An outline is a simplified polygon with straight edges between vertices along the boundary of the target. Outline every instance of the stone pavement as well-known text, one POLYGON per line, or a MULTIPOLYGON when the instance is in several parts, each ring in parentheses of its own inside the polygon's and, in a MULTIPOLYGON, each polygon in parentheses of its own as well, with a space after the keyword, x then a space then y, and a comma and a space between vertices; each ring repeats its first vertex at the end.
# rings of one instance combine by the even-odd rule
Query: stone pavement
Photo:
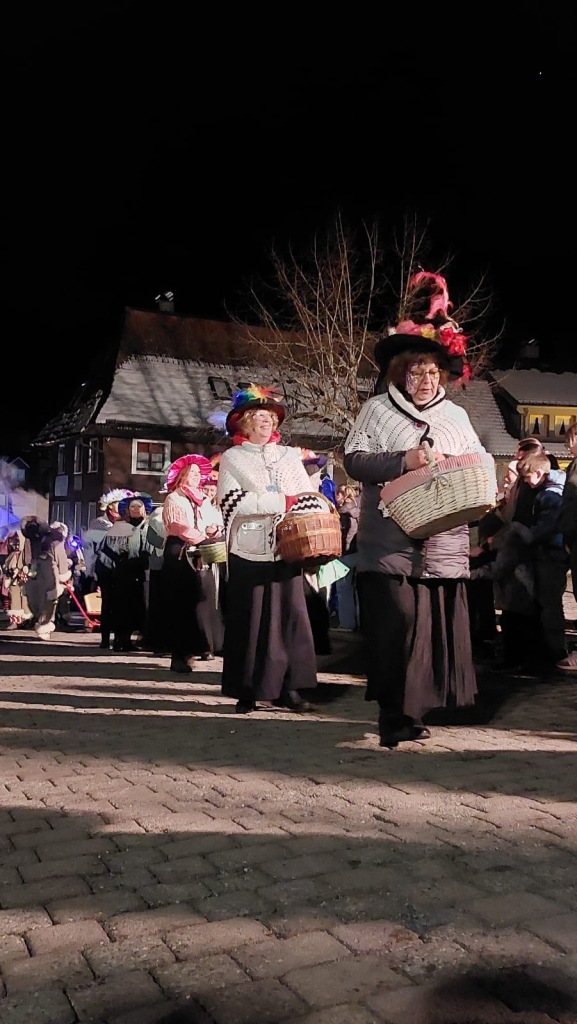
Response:
POLYGON ((57 634, 49 645, 21 631, 0 633, 0 1020, 4 1024, 157 1024, 176 1007, 185 1007, 180 1020, 197 1024, 538 1024, 577 1022, 577 678, 509 680, 502 676, 491 720, 436 724, 430 742, 406 744, 393 751, 378 748, 374 706, 363 702, 362 678, 339 674, 327 659, 319 660, 321 682, 342 684, 339 697, 305 716, 279 711, 235 717, 232 701, 219 696, 220 661, 201 664, 190 678, 170 675, 167 658, 100 651, 96 634, 57 634))

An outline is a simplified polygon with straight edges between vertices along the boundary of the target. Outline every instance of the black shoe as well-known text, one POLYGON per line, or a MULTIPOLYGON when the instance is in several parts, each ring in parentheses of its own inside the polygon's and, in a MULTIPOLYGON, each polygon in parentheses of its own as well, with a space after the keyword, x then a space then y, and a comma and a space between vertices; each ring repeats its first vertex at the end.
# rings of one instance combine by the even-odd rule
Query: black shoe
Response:
POLYGON ((395 730, 380 729, 380 734, 379 745, 383 747, 394 748, 401 742, 406 742, 429 739, 431 735, 430 731, 426 726, 420 725, 405 725, 395 730))
POLYGON ((110 648, 110 642, 108 641, 102 640, 99 645, 99 648, 102 649, 109 650, 110 648))
POLYGON ((210 651, 204 653, 200 655, 199 660, 204 661, 210 661, 215 660, 215 656, 210 651))
POLYGON ((235 707, 235 714, 248 714, 255 710, 256 710, 256 704, 253 702, 248 702, 239 700, 235 707))
POLYGON ((272 702, 273 706, 296 712, 308 712, 314 710, 314 705, 308 701, 304 700, 296 690, 290 690, 277 699, 272 702))
POLYGON ((191 666, 184 659, 176 658, 172 658, 170 665, 170 671, 183 674, 191 674, 192 670, 191 666))

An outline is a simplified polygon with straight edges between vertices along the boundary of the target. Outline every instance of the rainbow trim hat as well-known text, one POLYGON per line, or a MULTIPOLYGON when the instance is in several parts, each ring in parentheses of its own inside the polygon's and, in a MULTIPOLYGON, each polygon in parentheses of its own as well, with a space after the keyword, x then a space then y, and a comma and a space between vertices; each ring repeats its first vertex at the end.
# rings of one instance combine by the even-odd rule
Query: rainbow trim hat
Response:
POLYGON ((285 408, 282 404, 280 395, 272 388, 263 388, 251 382, 246 389, 237 389, 232 396, 232 407, 226 418, 226 430, 230 437, 236 433, 239 420, 246 411, 252 408, 268 408, 277 415, 279 426, 283 422, 286 412, 285 408))

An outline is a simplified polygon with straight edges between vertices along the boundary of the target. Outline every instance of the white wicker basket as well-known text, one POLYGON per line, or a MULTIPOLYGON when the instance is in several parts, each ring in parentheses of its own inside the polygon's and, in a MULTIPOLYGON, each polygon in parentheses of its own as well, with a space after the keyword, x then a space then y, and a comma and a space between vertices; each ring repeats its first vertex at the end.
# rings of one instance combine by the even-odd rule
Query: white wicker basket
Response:
POLYGON ((494 462, 490 455, 476 454, 449 457, 439 463, 435 461, 430 451, 427 447, 428 467, 412 471, 384 485, 381 491, 381 507, 412 539, 424 539, 450 529, 476 520, 496 505, 497 485, 494 462))

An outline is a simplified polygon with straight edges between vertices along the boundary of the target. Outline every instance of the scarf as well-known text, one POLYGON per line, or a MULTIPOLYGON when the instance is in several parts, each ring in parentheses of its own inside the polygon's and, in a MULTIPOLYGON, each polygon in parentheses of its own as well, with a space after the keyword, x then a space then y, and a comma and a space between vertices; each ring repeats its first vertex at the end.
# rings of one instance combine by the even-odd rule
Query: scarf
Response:
MULTIPOLYGON (((240 445, 250 440, 245 436, 239 433, 237 433, 233 436, 232 441, 233 445, 240 445)), ((280 441, 280 433, 274 430, 266 444, 278 444, 280 441)))
POLYGON ((182 485, 177 489, 193 503, 193 507, 196 506, 200 507, 205 499, 206 495, 200 490, 194 490, 186 485, 182 485))

